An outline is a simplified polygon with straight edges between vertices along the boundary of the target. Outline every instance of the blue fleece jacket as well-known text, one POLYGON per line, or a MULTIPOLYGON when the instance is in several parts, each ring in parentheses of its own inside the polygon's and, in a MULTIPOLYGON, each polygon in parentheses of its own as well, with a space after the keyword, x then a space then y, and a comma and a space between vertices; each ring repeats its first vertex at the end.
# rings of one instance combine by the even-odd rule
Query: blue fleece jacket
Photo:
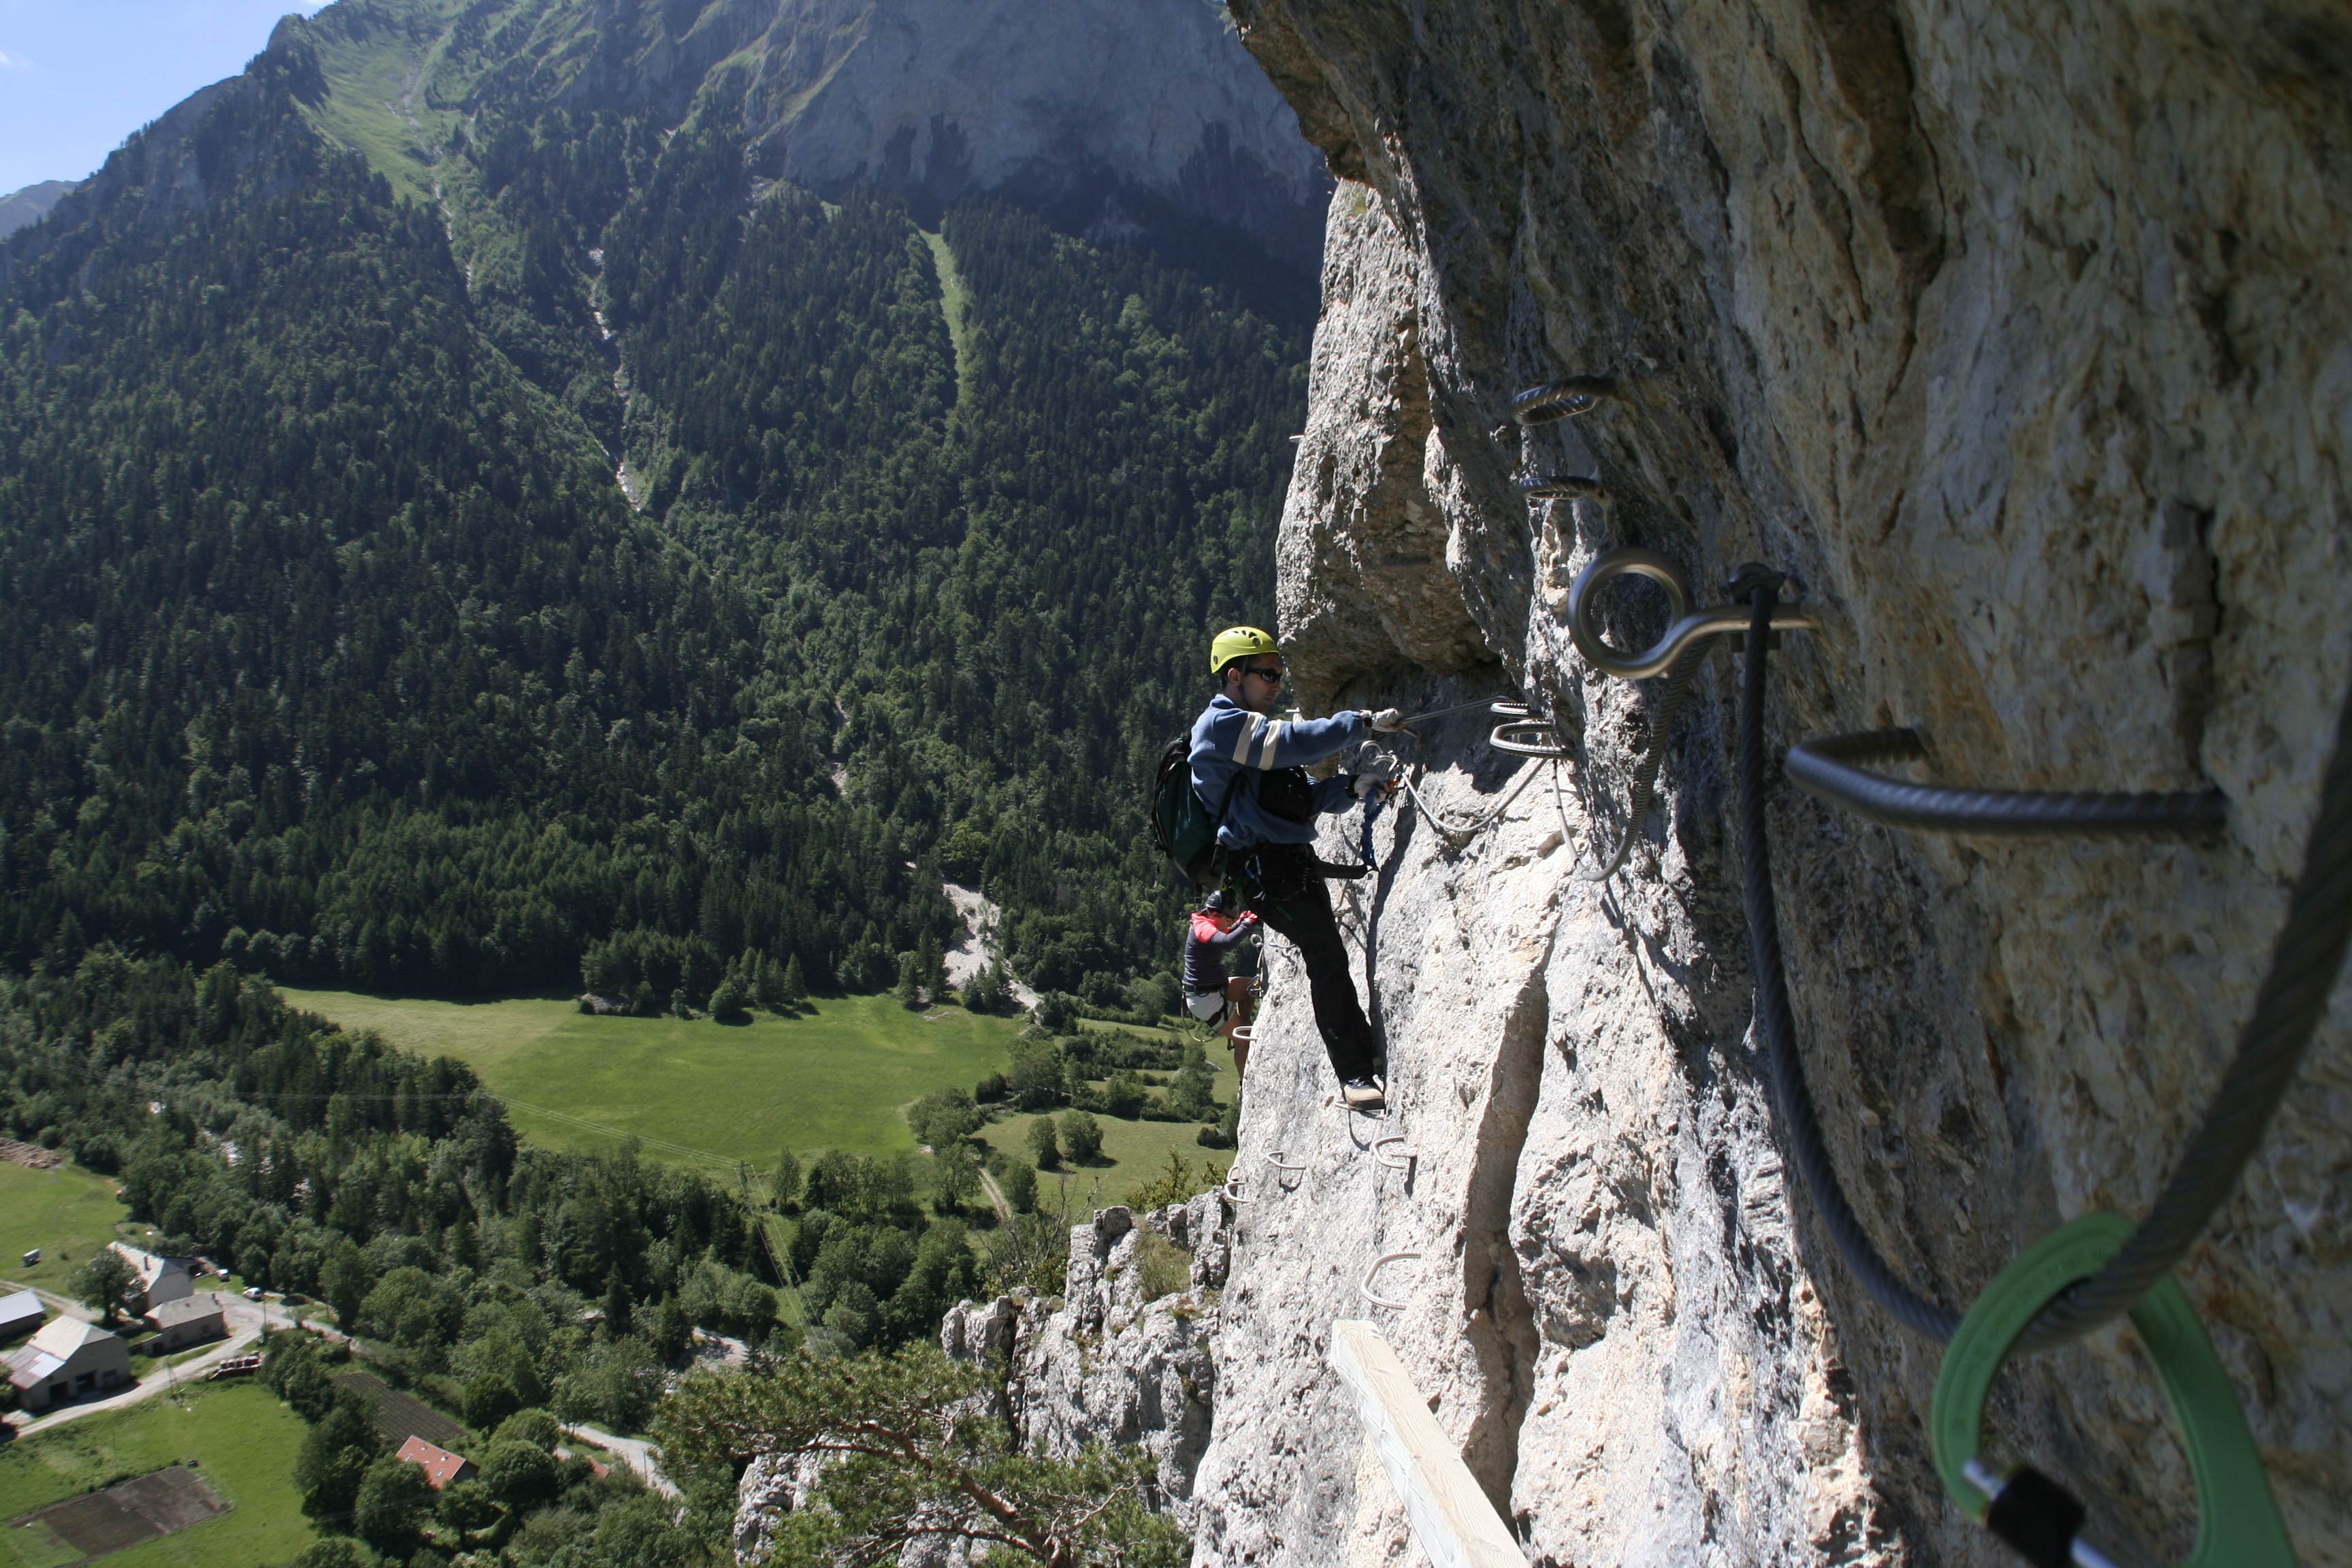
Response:
MULTIPOLYGON (((1232 850, 1264 844, 1309 844, 1317 837, 1316 826, 1266 814, 1258 804, 1257 786, 1264 771, 1322 763, 1367 732, 1367 715, 1350 710, 1322 720, 1282 721, 1254 713, 1222 694, 1214 697, 1191 730, 1190 778, 1196 795, 1213 816, 1234 790, 1219 832, 1220 842, 1232 850)), ((1339 774, 1316 784, 1312 800, 1317 814, 1340 810, 1354 803, 1347 776, 1339 774)))

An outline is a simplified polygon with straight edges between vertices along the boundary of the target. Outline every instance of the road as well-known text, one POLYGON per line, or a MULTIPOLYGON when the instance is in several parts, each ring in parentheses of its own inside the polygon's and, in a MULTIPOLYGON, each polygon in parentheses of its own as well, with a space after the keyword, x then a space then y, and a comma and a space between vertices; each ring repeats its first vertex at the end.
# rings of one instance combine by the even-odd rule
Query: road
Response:
POLYGON ((567 1425, 562 1429, 568 1434, 614 1454, 657 1493, 669 1498, 679 1497, 679 1491, 660 1470, 657 1458, 659 1449, 646 1440, 621 1437, 584 1425, 567 1425))
MULTIPOLYGON (((197 1381, 215 1363, 247 1348, 259 1335, 271 1310, 268 1304, 258 1304, 215 1292, 198 1292, 211 1295, 221 1303, 230 1335, 189 1362, 159 1369, 122 1392, 96 1399, 88 1399, 36 1418, 24 1412, 10 1413, 5 1418, 19 1437, 34 1435, 68 1421, 139 1403, 172 1389, 175 1384, 197 1381)), ((276 1309, 283 1323, 271 1320, 270 1326, 291 1327, 294 1320, 281 1308, 276 1309)))

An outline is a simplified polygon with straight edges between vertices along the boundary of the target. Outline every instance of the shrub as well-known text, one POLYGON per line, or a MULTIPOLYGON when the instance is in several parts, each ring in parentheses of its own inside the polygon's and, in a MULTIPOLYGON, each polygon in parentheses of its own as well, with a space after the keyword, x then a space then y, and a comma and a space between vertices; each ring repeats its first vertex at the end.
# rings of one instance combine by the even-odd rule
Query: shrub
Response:
POLYGON ((552 1500, 559 1490, 559 1466, 546 1447, 503 1436, 491 1444, 480 1465, 480 1481, 489 1494, 509 1509, 522 1511, 552 1500))
POLYGON ((1191 1258, 1160 1232, 1147 1229, 1139 1231, 1135 1256, 1140 1295, 1148 1302, 1191 1288, 1191 1258))
MULTIPOLYGON (((593 1345, 575 1371, 558 1378, 552 1397, 555 1412, 563 1421, 592 1424, 625 1433, 643 1425, 662 1391, 663 1371, 649 1344, 633 1335, 593 1345)), ((768 1297, 772 1313, 773 1298, 768 1297)))
POLYGON ((1204 1161, 1197 1169, 1189 1164, 1178 1152, 1171 1150, 1166 1166, 1151 1182, 1135 1190, 1129 1201, 1135 1213, 1142 1214, 1189 1199, 1223 1184, 1225 1171, 1204 1161))
POLYGON ((493 1436, 493 1443, 514 1441, 525 1443, 545 1450, 551 1450, 562 1439, 562 1429, 552 1415, 541 1408, 528 1408, 510 1416, 499 1426, 493 1436))
POLYGON ((483 1529, 497 1521, 500 1513, 498 1502, 479 1479, 467 1479, 451 1484, 442 1491, 436 1511, 443 1523, 460 1531, 483 1529))
POLYGON ((370 1465, 358 1489, 352 1514, 353 1531, 379 1552, 391 1557, 406 1557, 419 1543, 420 1529, 433 1510, 437 1495, 420 1466, 387 1454, 370 1465))
POLYGON ((948 1087, 921 1097, 908 1107, 906 1117, 918 1142, 940 1151, 968 1138, 981 1127, 983 1120, 970 1094, 959 1087, 948 1087))
POLYGON ((1006 1076, 1008 1097, 1015 1109, 1034 1110, 1063 1102, 1066 1098, 1066 1078, 1063 1054, 1049 1037, 1024 1035, 1011 1048, 1006 1076))
POLYGON ((741 1024, 750 1022, 749 995, 744 985, 737 976, 730 974, 721 981, 709 998, 709 1010, 713 1019, 723 1024, 741 1024))
POLYGON ((1060 1119, 1058 1132, 1061 1145, 1072 1161, 1081 1163, 1089 1162, 1100 1157, 1102 1133, 1099 1124, 1093 1116, 1083 1110, 1071 1110, 1060 1119))
POLYGON ((479 1373, 464 1384, 463 1413, 467 1425, 477 1432, 493 1431, 521 1408, 521 1400, 510 1382, 499 1373, 479 1373))
POLYGON ((1140 1116, 1150 1097, 1142 1081, 1130 1069, 1120 1069, 1114 1072, 1099 1094, 1100 1108, 1108 1114, 1122 1120, 1136 1120, 1140 1116))
POLYGON ((1036 1168, 1042 1170, 1057 1169, 1061 1163, 1062 1154, 1054 1121, 1049 1117, 1040 1117, 1032 1121, 1026 1135, 1028 1144, 1033 1152, 1036 1168))

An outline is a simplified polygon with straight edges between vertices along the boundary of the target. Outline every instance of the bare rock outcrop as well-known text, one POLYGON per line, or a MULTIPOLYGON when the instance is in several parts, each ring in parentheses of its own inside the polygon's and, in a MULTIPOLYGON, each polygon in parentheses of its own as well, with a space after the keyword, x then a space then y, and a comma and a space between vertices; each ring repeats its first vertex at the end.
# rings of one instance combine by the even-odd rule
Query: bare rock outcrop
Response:
POLYGON ((967 191, 1013 188, 1028 196, 1094 204, 1083 216, 1107 238, 1120 238, 1120 193, 1141 193, 1195 216, 1232 225, 1302 269, 1313 266, 1319 241, 1317 216, 1330 183, 1318 153, 1300 138, 1294 112, 1240 51, 1222 9, 1183 0, 719 0, 614 19, 597 31, 584 62, 569 67, 569 95, 651 102, 681 118, 698 107, 740 117, 757 171, 832 193, 864 183, 900 189, 920 205, 948 203, 967 191))
MULTIPOLYGON (((1460 700, 1499 689, 1533 699, 1571 751, 1559 770, 1486 749, 1483 715, 1443 723, 1408 754, 1431 805, 1472 814, 1527 784, 1495 827, 1464 838, 1416 814, 1382 816, 1380 878, 1338 893, 1390 1063, 1393 1110, 1378 1122, 1337 1109, 1296 962, 1276 949, 1242 1127, 1240 1219, 1216 1334, 1216 1429, 1195 1481, 1200 1564, 1415 1561, 1400 1510, 1323 1362, 1333 1317, 1379 1320, 1533 1560, 1559 1563, 2001 1563, 1936 1487, 1923 1426, 1938 1358, 1861 1292, 1790 1176, 1750 1022, 1727 740, 1735 658, 1715 653, 1667 752, 1660 809, 1622 875, 1596 884, 1580 874, 1617 841, 1652 695, 1596 676, 1569 646, 1565 586, 1600 549, 1637 542, 1679 561, 1703 595, 1747 559, 1792 571, 1822 626, 1775 656, 1771 743, 1894 723, 1920 730, 1937 778, 2015 787, 2222 790, 2230 825, 2204 844, 2023 843, 1891 833, 1776 787, 1770 822, 1805 1066, 1863 1226, 1921 1289, 1960 1307, 2035 1237, 2086 1209, 2144 1210, 2200 1117, 2269 958, 2352 659, 2345 585, 2348 121, 2326 83, 2352 57, 2352 28, 2319 5, 2137 7, 1504 5, 1234 0, 1244 38, 1345 181, 1332 201, 1311 405, 1280 544, 1282 636, 1312 705, 1460 700), (1569 374, 1611 377, 1615 395, 1583 419, 1522 432, 1507 417, 1517 389, 1569 374), (1516 482, 1553 472, 1591 479, 1590 498, 1528 506, 1516 482)), ((2334 1017, 2249 1173, 2180 1273, 2240 1391, 2303 1562, 2350 1563, 2352 1051, 2334 1017)), ((2126 1334, 2113 1330, 2014 1371, 1994 1409, 2001 1452, 2063 1472, 2091 1504, 2091 1534, 2118 1558, 2177 1559, 2190 1538, 2193 1489, 2155 1384, 2126 1334)), ((1664 624, 1629 590, 1613 635, 1634 645, 1664 624)))
POLYGON ((1045 1302, 1024 1295, 960 1304, 942 1323, 941 1342, 950 1354, 968 1361, 1006 1357, 1006 1412, 1022 1442, 1034 1452, 1068 1457, 1087 1445, 1141 1446, 1158 1459, 1155 1503, 1188 1527, 1193 1515, 1194 1475, 1211 1430, 1215 1373, 1209 1350, 1230 1243, 1229 1205, 1222 1193, 1212 1192, 1136 1219, 1126 1206, 1108 1208, 1073 1228, 1065 1295, 1045 1302), (1190 1256, 1183 1288, 1165 1290, 1141 1257, 1149 1235, 1190 1256))

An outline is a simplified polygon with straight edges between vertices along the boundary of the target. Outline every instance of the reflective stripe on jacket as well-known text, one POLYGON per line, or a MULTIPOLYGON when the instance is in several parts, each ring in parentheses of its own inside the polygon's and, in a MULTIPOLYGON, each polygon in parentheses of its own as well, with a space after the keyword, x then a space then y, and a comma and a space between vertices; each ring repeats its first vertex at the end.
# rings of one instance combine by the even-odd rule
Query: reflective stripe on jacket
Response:
MULTIPOLYGON (((1366 732, 1366 715, 1350 710, 1320 720, 1278 721, 1253 712, 1219 693, 1198 718, 1191 732, 1190 764, 1192 788, 1206 808, 1214 815, 1233 794, 1218 835, 1225 847, 1238 849, 1259 844, 1310 844, 1318 835, 1315 824, 1296 822, 1265 812, 1258 804, 1256 784, 1262 772, 1326 761, 1366 732)), ((1318 814, 1342 809, 1354 802, 1346 778, 1339 775, 1317 783, 1312 802, 1318 814)))

